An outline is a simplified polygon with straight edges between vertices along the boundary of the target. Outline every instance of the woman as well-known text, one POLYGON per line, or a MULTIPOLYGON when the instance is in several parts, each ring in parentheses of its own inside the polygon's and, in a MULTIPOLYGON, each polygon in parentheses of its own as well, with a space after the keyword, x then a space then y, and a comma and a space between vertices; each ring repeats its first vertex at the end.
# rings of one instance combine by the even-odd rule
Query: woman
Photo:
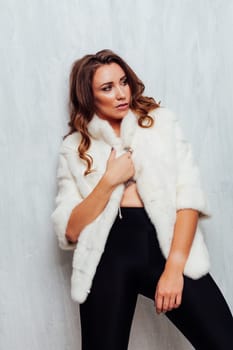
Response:
POLYGON ((138 294, 143 295, 153 300, 157 313, 164 312, 196 349, 233 349, 233 319, 226 301, 209 273, 209 257, 197 219, 209 217, 208 206, 200 182, 199 170, 193 159, 190 144, 184 139, 178 121, 171 111, 162 107, 152 98, 143 96, 144 86, 130 67, 117 55, 109 50, 103 50, 93 55, 87 55, 74 63, 70 77, 70 131, 61 145, 59 165, 57 174, 58 190, 55 209, 52 218, 60 247, 64 249, 74 249, 71 289, 72 298, 80 304, 80 314, 82 338, 82 349, 121 350, 127 349, 132 321, 138 294))

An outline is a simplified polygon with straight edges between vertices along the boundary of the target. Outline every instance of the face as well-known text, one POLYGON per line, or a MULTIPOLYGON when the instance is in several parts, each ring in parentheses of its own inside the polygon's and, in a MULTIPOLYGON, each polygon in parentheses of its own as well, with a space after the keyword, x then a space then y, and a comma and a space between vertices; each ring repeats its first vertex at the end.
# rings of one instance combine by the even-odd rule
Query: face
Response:
POLYGON ((115 63, 101 65, 96 71, 93 77, 92 86, 96 113, 100 118, 108 120, 114 122, 121 121, 127 113, 129 109, 130 97, 131 99, 131 93, 125 73, 119 65, 115 63))

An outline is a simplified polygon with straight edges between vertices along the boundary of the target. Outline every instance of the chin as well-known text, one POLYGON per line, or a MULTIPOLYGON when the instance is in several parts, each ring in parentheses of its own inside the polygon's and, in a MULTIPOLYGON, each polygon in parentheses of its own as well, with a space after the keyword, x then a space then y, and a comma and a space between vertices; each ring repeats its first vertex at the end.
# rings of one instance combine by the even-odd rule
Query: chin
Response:
POLYGON ((129 111, 129 107, 127 110, 123 111, 119 111, 117 115, 117 119, 118 117, 120 119, 121 117, 121 119, 125 117, 128 113, 129 111))
POLYGON ((122 120, 128 113, 130 108, 126 109, 128 110, 120 111, 118 111, 114 110, 111 114, 106 112, 104 113, 98 113, 97 111, 97 114, 100 118, 108 120, 122 120))

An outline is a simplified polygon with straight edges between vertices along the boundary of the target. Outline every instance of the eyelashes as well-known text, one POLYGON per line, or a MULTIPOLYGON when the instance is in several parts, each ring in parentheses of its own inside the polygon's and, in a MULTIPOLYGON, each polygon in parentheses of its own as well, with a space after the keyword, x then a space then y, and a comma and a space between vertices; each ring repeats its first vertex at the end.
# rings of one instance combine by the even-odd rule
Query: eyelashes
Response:
MULTIPOLYGON (((106 92, 111 91, 111 90, 113 86, 114 85, 111 84, 104 86, 101 90, 106 92)), ((121 83, 123 86, 128 85, 128 79, 126 76, 121 82, 121 83)))
POLYGON ((128 78, 126 76, 122 81, 122 82, 124 85, 128 84, 128 78))
POLYGON ((103 91, 110 91, 112 87, 113 86, 106 86, 101 89, 103 91))

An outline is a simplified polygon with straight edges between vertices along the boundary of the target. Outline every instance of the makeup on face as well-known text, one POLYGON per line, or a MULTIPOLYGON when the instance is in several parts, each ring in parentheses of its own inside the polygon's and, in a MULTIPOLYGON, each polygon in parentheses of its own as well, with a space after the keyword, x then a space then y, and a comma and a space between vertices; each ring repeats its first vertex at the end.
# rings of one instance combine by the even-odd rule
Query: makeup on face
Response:
POLYGON ((122 68, 116 63, 111 63, 100 66, 96 71, 93 77, 92 85, 94 98, 95 102, 96 114, 101 118, 114 122, 121 121, 127 113, 129 109, 131 94, 130 88, 128 84, 128 80, 126 75, 122 68))

